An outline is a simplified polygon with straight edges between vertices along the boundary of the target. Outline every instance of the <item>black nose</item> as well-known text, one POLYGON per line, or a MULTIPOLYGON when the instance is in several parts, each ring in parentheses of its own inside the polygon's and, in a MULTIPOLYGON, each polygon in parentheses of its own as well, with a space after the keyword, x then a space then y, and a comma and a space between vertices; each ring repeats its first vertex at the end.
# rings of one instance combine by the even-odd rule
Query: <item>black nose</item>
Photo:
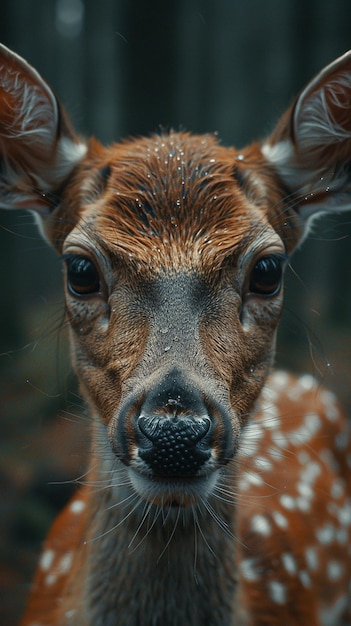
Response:
POLYGON ((181 417, 164 417, 158 416, 141 416, 138 421, 138 426, 145 439, 139 447, 139 456, 146 461, 155 474, 162 476, 192 476, 197 474, 201 467, 210 456, 209 442, 204 440, 209 431, 211 423, 209 418, 181 417))
POLYGON ((138 452, 140 457, 149 467, 155 476, 184 477, 196 476, 211 455, 212 422, 205 404, 198 390, 182 380, 178 373, 174 372, 164 379, 146 398, 142 406, 137 420, 138 440, 138 452))

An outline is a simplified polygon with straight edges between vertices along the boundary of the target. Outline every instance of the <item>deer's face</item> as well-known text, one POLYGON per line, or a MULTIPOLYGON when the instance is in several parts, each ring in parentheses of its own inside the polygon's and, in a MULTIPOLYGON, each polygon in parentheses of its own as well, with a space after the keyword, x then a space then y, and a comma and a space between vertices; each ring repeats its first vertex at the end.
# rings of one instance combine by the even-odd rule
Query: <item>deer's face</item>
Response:
POLYGON ((85 143, 78 137, 51 89, 32 67, 5 47, 0 46, 2 84, 0 90, 0 198, 2 207, 34 209, 49 240, 65 256, 67 312, 72 332, 72 351, 82 390, 103 430, 102 450, 109 444, 111 453, 125 466, 136 490, 147 499, 185 503, 212 488, 219 470, 234 458, 242 429, 264 383, 273 357, 276 328, 282 307, 282 273, 288 257, 304 235, 312 218, 322 211, 333 212, 350 209, 350 140, 348 106, 350 99, 350 53, 344 55, 328 66, 301 92, 265 142, 254 144, 242 153, 220 147, 212 136, 197 137, 181 133, 128 142, 105 149, 94 141, 85 143))
POLYGON ((124 464, 137 492, 147 499, 185 504, 211 488, 219 471, 234 458, 242 429, 264 384, 274 353, 275 332, 282 308, 282 272, 288 258, 307 230, 311 219, 323 211, 333 212, 350 209, 350 135, 346 104, 350 99, 350 53, 345 54, 322 71, 299 95, 266 141, 249 147, 242 153, 219 146, 213 137, 173 133, 105 148, 93 140, 87 143, 79 139, 53 92, 33 68, 5 47, 0 46, 2 80, 0 94, 1 207, 34 209, 49 240, 63 255, 66 267, 67 312, 72 332, 72 351, 83 394, 88 401, 94 418, 103 426, 102 450, 109 444, 112 457, 124 464))
POLYGON ((212 137, 199 138, 174 134, 130 143, 99 154, 93 174, 78 173, 79 193, 68 190, 66 197, 79 196, 79 206, 62 205, 66 218, 61 220, 54 214, 53 224, 68 224, 67 215, 74 214, 75 227, 64 235, 63 253, 66 267, 67 312, 74 339, 74 362, 84 391, 89 399, 93 412, 105 425, 112 450, 128 468, 136 489, 155 499, 155 490, 150 485, 189 483, 211 485, 218 470, 232 459, 239 442, 241 430, 265 381, 274 350, 275 332, 282 305, 282 273, 292 241, 289 225, 293 218, 280 202, 278 191, 266 186, 264 172, 255 174, 255 184, 250 183, 250 167, 245 174, 240 172, 241 161, 235 151, 221 148, 212 137))

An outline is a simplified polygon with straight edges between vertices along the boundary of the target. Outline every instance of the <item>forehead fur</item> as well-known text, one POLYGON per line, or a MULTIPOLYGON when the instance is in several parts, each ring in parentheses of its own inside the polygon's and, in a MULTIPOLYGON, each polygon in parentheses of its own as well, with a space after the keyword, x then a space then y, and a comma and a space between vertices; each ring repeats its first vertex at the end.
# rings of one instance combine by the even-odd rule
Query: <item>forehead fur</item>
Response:
POLYGON ((135 259, 149 268, 170 267, 174 269, 219 263, 239 246, 247 245, 254 235, 267 228, 268 221, 255 203, 250 201, 239 183, 236 169, 238 152, 234 149, 221 147, 212 135, 196 136, 184 133, 172 133, 129 141, 104 150, 104 172, 109 165, 109 175, 106 185, 100 194, 96 190, 101 166, 83 182, 84 223, 106 247, 135 259))

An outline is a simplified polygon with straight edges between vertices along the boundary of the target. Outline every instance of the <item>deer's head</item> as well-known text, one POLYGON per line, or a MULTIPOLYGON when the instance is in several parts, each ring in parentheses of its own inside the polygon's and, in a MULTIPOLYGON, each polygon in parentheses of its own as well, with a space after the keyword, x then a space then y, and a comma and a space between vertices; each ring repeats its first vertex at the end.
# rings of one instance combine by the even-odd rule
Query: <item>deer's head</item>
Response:
POLYGON ((313 80, 296 100, 268 140, 239 151, 221 146, 215 137, 173 132, 105 147, 93 140, 86 143, 76 136, 56 98, 41 77, 19 57, 1 47, 0 138, 1 153, 0 198, 3 208, 25 207, 35 211, 44 234, 64 260, 67 316, 70 324, 73 359, 81 387, 102 438, 109 441, 110 455, 124 463, 134 490, 154 503, 186 505, 211 492, 222 469, 232 460, 240 443, 240 435, 267 377, 274 354, 276 329, 282 309, 284 269, 314 215, 321 211, 350 208, 350 146, 351 54, 341 57, 313 80))

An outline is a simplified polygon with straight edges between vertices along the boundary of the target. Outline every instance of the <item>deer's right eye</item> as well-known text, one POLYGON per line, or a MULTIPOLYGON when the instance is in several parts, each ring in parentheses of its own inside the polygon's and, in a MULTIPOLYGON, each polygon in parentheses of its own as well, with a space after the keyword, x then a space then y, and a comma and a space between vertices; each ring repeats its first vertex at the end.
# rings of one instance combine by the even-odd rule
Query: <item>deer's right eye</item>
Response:
POLYGON ((93 262, 89 259, 85 257, 76 255, 69 255, 65 258, 66 266, 67 286, 73 295, 85 296, 94 294, 99 292, 101 287, 99 273, 93 262))
POLYGON ((250 280, 250 291, 253 293, 264 296, 273 296, 278 294, 280 290, 282 282, 282 273, 283 275, 282 261, 283 255, 274 254, 265 256, 258 260, 252 270, 250 280))

